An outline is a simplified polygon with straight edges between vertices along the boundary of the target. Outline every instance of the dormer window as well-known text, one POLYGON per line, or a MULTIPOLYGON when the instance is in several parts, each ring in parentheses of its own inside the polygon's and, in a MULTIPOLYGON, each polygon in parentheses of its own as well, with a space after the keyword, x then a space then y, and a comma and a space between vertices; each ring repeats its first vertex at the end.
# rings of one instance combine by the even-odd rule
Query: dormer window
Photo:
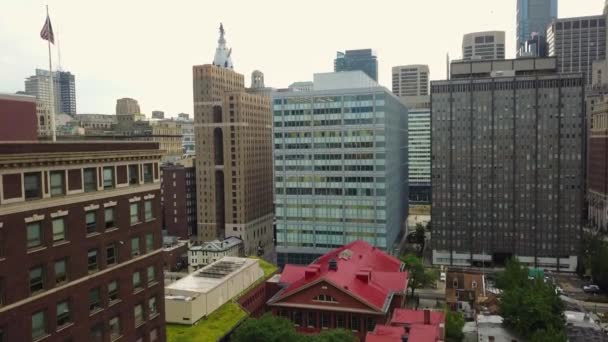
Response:
POLYGON ((324 294, 321 294, 313 298, 313 301, 323 302, 332 303, 338 303, 338 302, 333 296, 324 294))

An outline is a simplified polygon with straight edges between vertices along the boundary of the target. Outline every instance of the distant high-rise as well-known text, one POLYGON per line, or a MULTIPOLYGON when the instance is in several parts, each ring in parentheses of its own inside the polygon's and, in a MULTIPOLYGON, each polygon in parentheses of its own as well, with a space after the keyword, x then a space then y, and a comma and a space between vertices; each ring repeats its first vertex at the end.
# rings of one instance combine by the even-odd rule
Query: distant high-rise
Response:
POLYGON ((360 71, 315 74, 313 90, 275 92, 273 97, 275 160, 274 164, 277 235, 277 259, 280 266, 287 263, 307 264, 329 250, 357 240, 362 239, 379 248, 392 251, 408 212, 407 195, 407 109, 399 99, 360 71))
POLYGON ((577 268, 582 228, 582 205, 584 198, 585 128, 584 79, 581 74, 558 73, 556 58, 531 58, 489 62, 479 61, 452 63, 450 80, 432 82, 432 180, 433 263, 442 265, 479 266, 483 263, 503 264, 509 257, 516 257, 522 262, 533 267, 574 272, 577 268))
POLYGON ((378 81, 378 63, 376 54, 370 49, 360 49, 358 50, 348 50, 344 52, 337 52, 337 56, 334 62, 334 71, 338 72, 343 71, 354 71, 358 70, 362 71, 375 81, 378 81))
POLYGON ((606 60, 606 19, 604 15, 567 18, 562 18, 554 20, 547 30, 548 55, 557 57, 558 65, 558 71, 564 73, 574 73, 579 72, 584 74, 588 85, 592 84, 592 75, 593 61, 606 60))
POLYGON ((199 65, 193 67, 194 104, 198 214, 197 241, 204 242, 233 235, 244 240, 246 255, 259 255, 267 258, 271 258, 274 250, 273 241, 273 222, 274 216, 272 174, 272 118, 271 99, 267 96, 248 93, 245 88, 243 75, 232 70, 232 66, 226 48, 225 31, 221 25, 216 58, 213 64, 199 65))
POLYGON ((151 116, 154 119, 164 119, 164 114, 166 114, 162 111, 152 111, 151 116))
POLYGON ((254 89, 258 89, 265 88, 264 79, 264 75, 261 71, 257 70, 256 70, 252 72, 251 81, 251 88, 254 89))
POLYGON ((116 114, 119 115, 131 115, 140 114, 141 110, 137 100, 130 98, 122 98, 117 100, 116 107, 116 114))
POLYGON ((553 20, 557 18, 558 12, 558 0, 517 0, 517 28, 516 47, 519 58, 521 55, 521 49, 532 36, 533 33, 537 33, 542 40, 546 35, 546 31, 548 26, 553 20))
POLYGON ((478 32, 466 34, 463 36, 462 53, 463 60, 475 60, 479 59, 488 60, 505 59, 505 31, 487 31, 485 32, 478 32))
POLYGON ((402 66, 396 66, 392 68, 392 92, 402 100, 409 108, 422 106, 428 108, 430 99, 429 98, 429 69, 428 65, 406 65, 402 66))
MULTIPOLYGON (((57 71, 53 73, 54 108, 57 114, 62 113, 75 116, 77 112, 76 106, 75 83, 75 76, 69 72, 57 71)), ((48 107, 50 111, 51 106, 50 87, 49 80, 50 74, 48 70, 36 69, 36 74, 25 79, 25 94, 36 96, 38 102, 48 107)))

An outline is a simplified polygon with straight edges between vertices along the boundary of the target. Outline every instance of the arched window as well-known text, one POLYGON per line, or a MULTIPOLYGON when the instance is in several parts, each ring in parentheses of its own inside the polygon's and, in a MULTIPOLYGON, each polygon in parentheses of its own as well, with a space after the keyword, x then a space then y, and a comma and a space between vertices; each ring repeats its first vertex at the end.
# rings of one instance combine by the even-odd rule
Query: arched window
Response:
POLYGON ((324 294, 320 294, 313 298, 314 301, 325 302, 334 303, 338 303, 338 302, 333 296, 324 294))

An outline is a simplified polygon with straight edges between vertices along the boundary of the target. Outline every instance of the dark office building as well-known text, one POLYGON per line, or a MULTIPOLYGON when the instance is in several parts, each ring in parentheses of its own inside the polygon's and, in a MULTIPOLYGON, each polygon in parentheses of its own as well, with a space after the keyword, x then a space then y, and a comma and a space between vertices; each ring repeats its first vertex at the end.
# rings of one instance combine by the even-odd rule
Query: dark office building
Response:
POLYGON ((343 71, 352 71, 359 70, 364 72, 371 78, 376 81, 378 81, 378 64, 377 57, 371 49, 362 49, 358 50, 348 50, 344 52, 337 52, 337 56, 334 62, 334 71, 338 72, 343 71))
POLYGON ((175 236, 184 239, 188 239, 197 234, 197 216, 196 193, 196 175, 193 157, 176 161, 175 164, 166 164, 161 167, 161 200, 162 204, 164 228, 169 236, 175 236))
POLYGON ((442 265, 473 266, 484 263, 501 264, 509 257, 515 256, 526 265, 572 272, 576 270, 581 235, 582 207, 585 180, 584 167, 585 144, 584 79, 581 74, 558 74, 556 58, 527 58, 514 60, 461 62, 451 63, 451 80, 432 82, 432 181, 433 263, 442 265))
POLYGON ((157 143, 90 142, 68 143, 0 143, 0 313, 0 341, 122 341, 165 342, 163 263, 160 217, 159 162, 162 155, 157 143))
POLYGON ((77 114, 76 102, 75 85, 75 77, 71 72, 57 71, 54 76, 57 80, 58 77, 58 84, 55 80, 55 84, 59 86, 60 96, 60 113, 65 113, 74 116, 77 114))
MULTIPOLYGON (((525 44, 527 40, 531 38, 533 33, 539 34, 543 40, 545 40, 547 27, 558 14, 558 0, 517 0, 517 24, 516 22, 517 38, 516 47, 519 57, 522 50, 521 49, 525 44)), ((543 57, 547 55, 539 55, 543 57)))

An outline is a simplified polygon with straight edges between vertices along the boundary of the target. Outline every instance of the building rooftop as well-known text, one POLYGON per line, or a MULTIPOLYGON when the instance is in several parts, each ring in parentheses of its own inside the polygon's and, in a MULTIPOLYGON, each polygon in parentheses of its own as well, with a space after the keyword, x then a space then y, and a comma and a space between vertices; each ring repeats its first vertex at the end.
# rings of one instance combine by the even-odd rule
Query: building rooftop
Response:
POLYGON ((68 141, 50 142, 46 141, 36 142, 0 142, 0 155, 19 154, 49 153, 100 152, 113 152, 118 151, 123 152, 134 151, 159 150, 159 144, 155 142, 133 142, 111 141, 75 141, 68 141))
POLYGON ((403 266, 400 260, 391 256, 362 240, 358 240, 325 254, 308 266, 286 265, 279 281, 288 286, 280 291, 271 301, 276 301, 313 283, 325 281, 357 298, 380 311, 386 311, 393 293, 397 292, 404 293, 407 288, 408 274, 403 270, 403 266))
POLYGON ((341 89, 358 88, 370 88, 381 87, 376 81, 371 78, 364 72, 359 70, 353 71, 332 72, 322 73, 315 73, 313 76, 313 89, 316 91, 341 89))
MULTIPOLYGON (((396 309, 395 308, 391 322, 392 325, 404 325, 425 324, 425 310, 396 309)), ((445 322, 445 314, 440 311, 429 311, 430 324, 437 325, 445 322)))
POLYGON ((21 101, 27 102, 31 102, 35 103, 36 102, 36 98, 35 96, 20 94, 0 93, 0 100, 21 101))
POLYGON ((207 266, 202 268, 179 280, 165 287, 166 299, 178 299, 189 300, 189 298, 182 295, 183 292, 189 292, 194 296, 208 292, 224 282, 226 278, 230 277, 237 273, 241 270, 253 264, 258 264, 258 260, 249 258, 227 257, 223 258, 207 266), (172 295, 172 291, 180 291, 180 294, 176 296, 172 295))
POLYGON ((243 243, 243 241, 237 237, 228 237, 222 241, 218 240, 215 240, 203 243, 203 245, 190 247, 190 250, 195 251, 204 251, 219 252, 227 250, 233 247, 243 243))
POLYGON ((402 342, 405 336, 408 342, 431 342, 442 341, 445 328, 445 316, 443 312, 423 310, 396 309, 393 314, 393 318, 391 322, 391 326, 377 325, 374 331, 367 334, 366 342, 402 342), (429 316, 425 322, 425 314, 429 316), (400 324, 407 325, 407 329, 400 324))

